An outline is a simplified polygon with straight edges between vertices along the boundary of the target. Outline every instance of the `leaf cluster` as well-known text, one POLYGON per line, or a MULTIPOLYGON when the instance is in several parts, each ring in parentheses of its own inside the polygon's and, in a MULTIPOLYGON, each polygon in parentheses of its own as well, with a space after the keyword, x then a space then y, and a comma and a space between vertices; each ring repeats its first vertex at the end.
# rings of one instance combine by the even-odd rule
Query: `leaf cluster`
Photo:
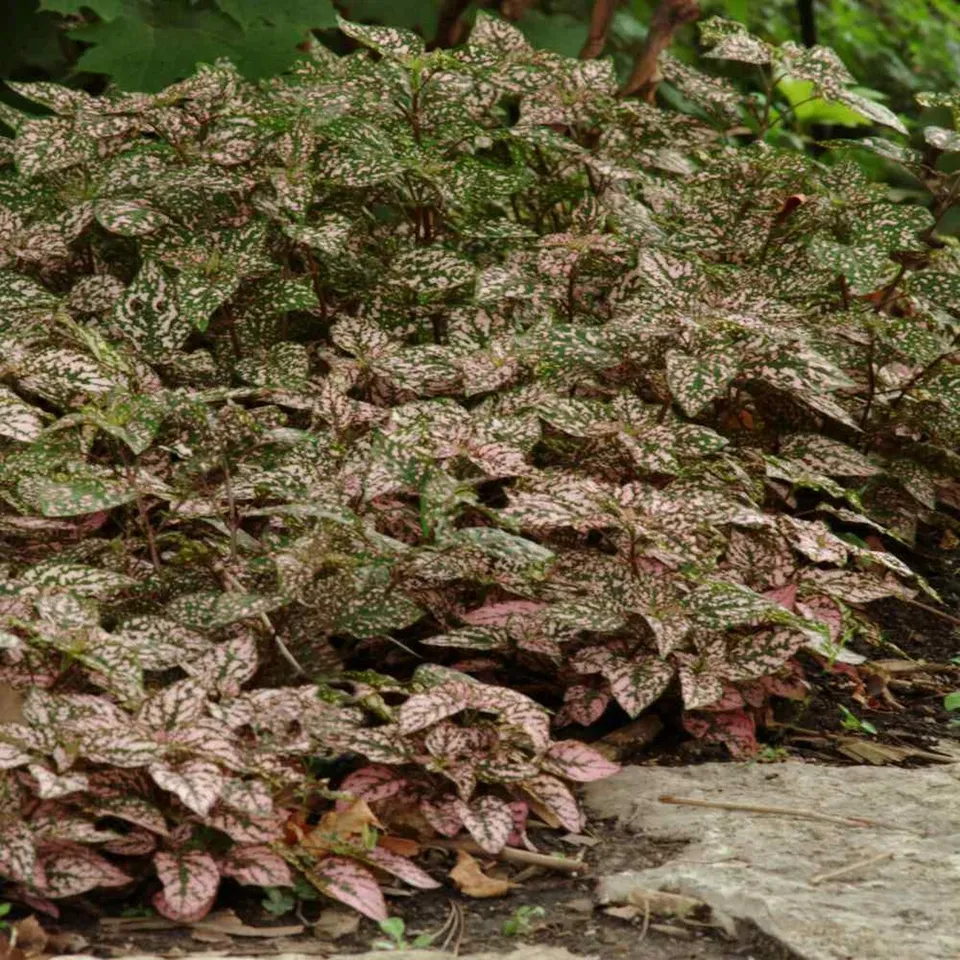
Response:
MULTIPOLYGON (((157 910, 180 921, 198 918, 212 907, 222 878, 276 889, 300 872, 322 891, 380 920, 387 914, 377 880, 389 874, 420 888, 437 884, 408 858, 420 836, 468 834, 489 853, 523 840, 527 814, 576 832, 583 820, 570 784, 609 775, 617 766, 559 731, 618 709, 631 717, 675 695, 688 730, 747 752, 771 696, 803 696, 798 650, 836 658, 873 600, 927 589, 901 558, 921 520, 960 502, 959 274, 954 250, 931 245, 931 215, 893 202, 846 159, 829 165, 759 143, 738 147, 724 134, 737 92, 687 67, 677 74, 712 123, 619 98, 611 64, 537 51, 508 23, 481 16, 466 48, 428 53, 415 33, 340 22, 362 49, 342 58, 317 48, 289 75, 253 85, 222 61, 156 94, 92 95, 41 82, 16 87, 51 115, 2 114, 15 135, 0 142, 0 532, 7 561, 0 580, 0 683, 24 697, 18 718, 0 725, 0 872, 34 905, 154 877, 157 910)), ((715 55, 762 63, 786 57, 829 97, 850 103, 850 76, 828 51, 773 50, 741 31, 714 24, 704 30, 715 55)))

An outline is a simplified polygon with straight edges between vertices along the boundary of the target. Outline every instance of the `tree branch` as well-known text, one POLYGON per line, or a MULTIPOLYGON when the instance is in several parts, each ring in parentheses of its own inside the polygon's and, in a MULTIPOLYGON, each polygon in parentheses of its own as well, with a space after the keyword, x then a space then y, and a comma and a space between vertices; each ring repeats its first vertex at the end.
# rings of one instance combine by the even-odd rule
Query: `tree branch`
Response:
POLYGON ((429 45, 427 49, 450 48, 457 45, 463 38, 465 30, 465 25, 461 19, 462 15, 470 4, 471 0, 444 0, 439 13, 436 35, 429 45))
POLYGON ((660 79, 658 64, 659 55, 671 44, 674 32, 681 27, 698 19, 700 10, 697 0, 661 0, 652 18, 645 43, 636 60, 633 71, 621 93, 622 97, 637 96, 649 102, 653 102, 660 79))
POLYGON ((579 59, 593 59, 600 56, 605 46, 609 29, 615 12, 616 0, 594 0, 591 15, 589 34, 587 39, 579 54, 579 59))
POLYGON ((535 0, 501 0, 500 9, 501 14, 507 19, 513 21, 517 21, 521 19, 527 10, 534 4, 535 0))
POLYGON ((814 0, 797 0, 798 17, 800 25, 802 42, 807 48, 818 45, 818 35, 814 0))

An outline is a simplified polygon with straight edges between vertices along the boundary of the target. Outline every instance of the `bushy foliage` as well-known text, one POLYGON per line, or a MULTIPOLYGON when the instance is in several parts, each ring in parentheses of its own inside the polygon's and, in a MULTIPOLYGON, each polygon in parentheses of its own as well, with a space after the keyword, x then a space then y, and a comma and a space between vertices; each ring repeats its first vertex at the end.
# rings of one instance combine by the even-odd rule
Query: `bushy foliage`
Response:
MULTIPOLYGON (((42 83, 16 88, 53 115, 2 114, 16 136, 0 142, 1 532, 8 560, 0 586, 0 682, 23 693, 22 716, 0 728, 0 873, 35 905, 156 875, 158 911, 177 920, 203 916, 223 879, 282 887, 298 869, 326 893, 383 918, 377 878, 388 873, 421 888, 437 883, 408 859, 418 835, 468 833, 488 852, 523 840, 527 812, 573 831, 583 824, 570 784, 610 774, 616 766, 562 732, 617 708, 634 717, 676 689, 690 730, 748 751, 769 696, 803 693, 798 650, 835 657, 871 601, 925 588, 884 544, 908 544, 920 517, 958 499, 960 277, 954 251, 930 247, 930 213, 892 203, 846 159, 829 166, 760 144, 736 148, 723 131, 740 106, 734 89, 670 60, 664 68, 714 124, 618 98, 611 64, 539 52, 503 21, 481 16, 466 48, 428 54, 412 32, 340 24, 365 49, 341 59, 318 47, 291 75, 254 86, 223 62, 157 94, 90 95, 42 83)), ((898 122, 850 93, 851 77, 827 49, 772 48, 727 24, 705 27, 714 55, 769 67, 773 60, 879 122, 898 122)), ((874 148, 919 163, 907 150, 877 138, 874 148)))

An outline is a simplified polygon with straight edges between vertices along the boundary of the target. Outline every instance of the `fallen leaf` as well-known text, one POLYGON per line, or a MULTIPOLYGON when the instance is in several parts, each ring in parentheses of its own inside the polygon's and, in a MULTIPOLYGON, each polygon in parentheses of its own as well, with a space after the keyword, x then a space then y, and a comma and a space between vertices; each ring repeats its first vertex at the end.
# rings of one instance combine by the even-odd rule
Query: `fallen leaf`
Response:
POLYGON ((9 938, 0 932, 0 960, 26 960, 26 956, 25 952, 17 947, 11 945, 9 938))
POLYGON ((209 915, 202 920, 190 924, 192 930, 206 935, 232 936, 254 938, 274 938, 288 936, 295 936, 304 932, 305 926, 301 924, 282 926, 270 926, 256 927, 245 924, 232 910, 226 910, 209 915))
POLYGON ((599 740, 592 743, 591 746, 612 760, 620 760, 629 753, 638 751, 649 745, 659 734, 663 726, 660 718, 653 714, 646 714, 638 719, 606 735, 599 740))
POLYGON ((0 723, 10 723, 21 722, 23 718, 22 710, 23 700, 22 694, 10 684, 0 683, 0 723))
POLYGON ((27 957, 33 957, 41 955, 45 952, 48 942, 48 936, 35 916, 31 915, 20 921, 14 925, 14 941, 18 949, 22 950, 27 957))
POLYGON ((71 954, 84 952, 89 945, 88 940, 79 934, 70 932, 47 933, 47 948, 52 954, 59 955, 71 954))
POLYGON ((882 765, 900 763, 908 759, 924 759, 932 762, 947 763, 953 762, 951 757, 912 747, 878 743, 854 737, 842 737, 837 739, 836 746, 838 751, 851 759, 873 765, 882 765))
POLYGON ((191 939, 200 943, 224 945, 230 943, 231 939, 228 934, 203 930, 194 927, 191 931, 191 939))
POLYGON ((419 844, 412 840, 389 835, 385 835, 378 838, 378 846, 395 854, 406 857, 413 857, 418 855, 421 849, 419 844))
POLYGON ((313 932, 315 936, 335 941, 351 935, 357 931, 360 921, 360 916, 357 912, 334 909, 328 909, 323 911, 320 917, 312 926, 313 932))
POLYGON ((458 857, 456 866, 451 870, 449 877, 461 891, 468 896, 475 898, 492 898, 506 895, 513 885, 507 880, 495 879, 484 874, 478 862, 468 853, 462 849, 457 852, 458 857))
POLYGON ((365 800, 360 798, 340 810, 329 810, 321 819, 318 825, 300 838, 299 842, 305 849, 313 851, 328 851, 343 840, 359 836, 369 829, 385 829, 365 800))

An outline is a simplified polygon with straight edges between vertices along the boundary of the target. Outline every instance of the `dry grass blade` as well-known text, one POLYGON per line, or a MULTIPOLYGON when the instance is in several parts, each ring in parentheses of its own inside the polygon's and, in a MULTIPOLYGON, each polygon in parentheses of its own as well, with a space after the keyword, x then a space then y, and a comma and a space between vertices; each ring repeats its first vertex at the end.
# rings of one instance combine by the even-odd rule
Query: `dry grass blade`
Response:
POLYGON ((866 818, 834 816, 807 809, 699 799, 695 798, 682 798, 663 794, 658 799, 661 803, 678 805, 695 806, 737 812, 745 812, 812 820, 859 828, 868 827, 886 827, 887 825, 866 818))
POLYGON ((868 866, 881 862, 893 859, 894 855, 891 851, 879 854, 853 862, 840 868, 813 876, 807 881, 812 885, 816 886, 824 882, 846 876, 868 866))
MULTIPOLYGON (((495 857, 507 862, 544 868, 562 873, 584 873, 588 871, 588 866, 580 860, 538 853, 511 847, 504 847, 495 857)), ((434 839, 424 845, 432 847, 458 851, 462 850, 472 854, 489 856, 478 844, 468 840, 455 840, 451 841, 434 839)))

